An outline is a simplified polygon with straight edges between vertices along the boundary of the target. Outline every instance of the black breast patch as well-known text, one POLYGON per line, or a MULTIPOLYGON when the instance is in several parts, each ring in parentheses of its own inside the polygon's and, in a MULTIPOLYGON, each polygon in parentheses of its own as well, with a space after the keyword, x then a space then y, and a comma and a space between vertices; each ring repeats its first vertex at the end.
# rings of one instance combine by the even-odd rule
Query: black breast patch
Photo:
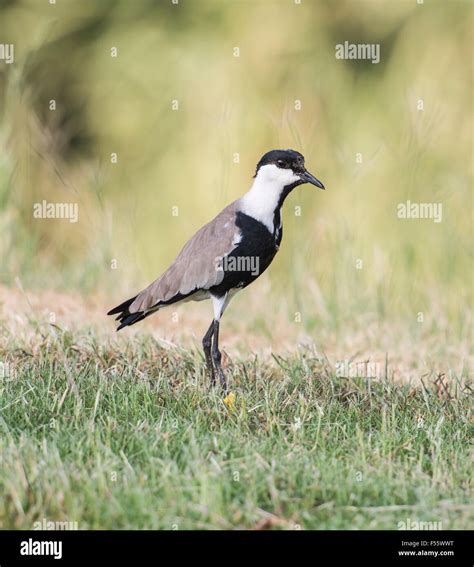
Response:
POLYGON ((236 215, 236 224, 241 232, 241 240, 235 249, 226 257, 222 260, 221 267, 224 273, 224 279, 220 284, 209 289, 212 294, 221 296, 231 289, 236 288, 244 288, 261 275, 271 263, 278 249, 281 239, 281 227, 278 234, 273 235, 265 225, 252 217, 239 211, 236 215))

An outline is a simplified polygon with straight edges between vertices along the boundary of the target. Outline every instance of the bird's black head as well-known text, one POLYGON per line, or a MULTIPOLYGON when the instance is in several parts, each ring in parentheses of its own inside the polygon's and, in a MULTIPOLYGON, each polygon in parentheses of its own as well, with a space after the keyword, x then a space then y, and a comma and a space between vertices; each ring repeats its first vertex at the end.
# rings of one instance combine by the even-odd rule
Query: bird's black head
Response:
POLYGON ((294 150, 288 149, 283 150, 278 149, 270 151, 263 155, 257 165, 255 177, 259 176, 259 171, 266 166, 274 166, 280 170, 286 170, 281 172, 281 177, 288 180, 288 185, 294 187, 306 183, 310 183, 322 189, 326 189, 322 183, 306 170, 304 156, 300 153, 294 150))

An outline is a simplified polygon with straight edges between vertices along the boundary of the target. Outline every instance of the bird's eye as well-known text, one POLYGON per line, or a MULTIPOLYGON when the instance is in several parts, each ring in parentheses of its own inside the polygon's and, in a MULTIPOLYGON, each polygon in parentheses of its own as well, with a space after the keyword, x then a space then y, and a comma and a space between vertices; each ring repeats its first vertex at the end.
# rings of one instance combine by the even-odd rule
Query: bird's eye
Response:
POLYGON ((285 167, 285 163, 284 160, 277 160, 277 165, 280 167, 285 167))

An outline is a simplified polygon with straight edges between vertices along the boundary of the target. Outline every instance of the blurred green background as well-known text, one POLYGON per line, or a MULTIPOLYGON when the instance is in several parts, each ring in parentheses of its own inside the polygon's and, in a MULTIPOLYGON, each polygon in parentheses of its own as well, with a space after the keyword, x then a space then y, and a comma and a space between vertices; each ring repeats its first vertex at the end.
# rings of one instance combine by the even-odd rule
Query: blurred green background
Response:
POLYGON ((460 335, 466 331, 472 280, 472 2, 434 0, 418 1, 300 0, 179 0, 177 5, 170 0, 60 0, 51 5, 45 0, 0 0, 0 43, 15 44, 15 63, 0 62, 0 243, 2 284, 12 285, 17 275, 26 287, 108 293, 112 305, 137 291, 164 270, 190 235, 250 186, 256 162, 264 152, 278 147, 299 149, 305 156, 308 169, 326 184, 326 193, 301 186, 287 200, 284 213, 285 235, 281 250, 268 274, 273 298, 289 297, 289 312, 300 310, 309 329, 321 321, 337 324, 367 312, 381 319, 398 316, 412 322, 421 311, 460 335), (33 203, 42 201, 79 203, 79 222, 33 218, 33 203), (443 203, 443 221, 397 219, 397 204, 408 201, 443 203), (344 42, 380 44, 381 63, 335 59, 335 45, 344 42), (54 98, 57 110, 48 108, 54 98))

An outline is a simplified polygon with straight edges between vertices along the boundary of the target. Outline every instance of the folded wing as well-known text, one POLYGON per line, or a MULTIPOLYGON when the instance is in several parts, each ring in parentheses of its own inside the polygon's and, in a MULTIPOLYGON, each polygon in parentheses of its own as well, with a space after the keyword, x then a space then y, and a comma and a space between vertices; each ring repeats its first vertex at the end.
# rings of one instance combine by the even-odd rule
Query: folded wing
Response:
POLYGON ((218 260, 232 252, 239 240, 239 235, 235 223, 238 200, 227 207, 216 217, 197 232, 185 245, 174 261, 166 271, 136 296, 126 301, 110 311, 108 315, 118 314, 117 320, 121 323, 117 330, 128 325, 132 325, 166 305, 178 302, 190 297, 200 291, 205 291, 220 283, 225 275, 218 268, 218 260))

